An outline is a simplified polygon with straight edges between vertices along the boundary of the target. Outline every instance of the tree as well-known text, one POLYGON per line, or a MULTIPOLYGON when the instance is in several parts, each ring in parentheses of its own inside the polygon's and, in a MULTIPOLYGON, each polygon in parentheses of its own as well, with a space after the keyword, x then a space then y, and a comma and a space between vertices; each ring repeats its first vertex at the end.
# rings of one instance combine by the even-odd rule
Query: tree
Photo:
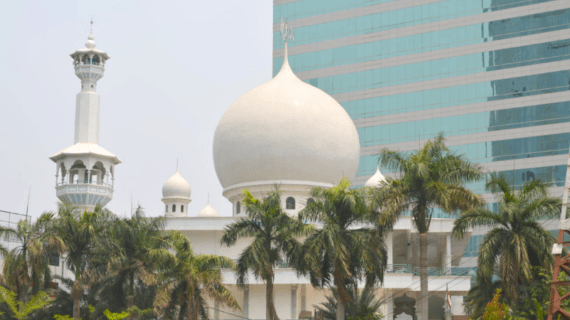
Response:
POLYGON ((157 295, 157 306, 165 309, 166 316, 170 318, 178 311, 180 315, 179 319, 183 319, 184 313, 187 320, 197 320, 200 315, 204 319, 208 319, 206 299, 210 298, 234 309, 239 309, 239 305, 223 282, 221 268, 235 268, 235 263, 230 258, 214 255, 195 254, 187 237, 178 232, 171 232, 169 235, 176 257, 173 267, 164 273, 164 281, 157 295))
POLYGON ((126 312, 116 313, 110 312, 107 308, 104 312, 104 314, 107 318, 109 320, 121 320, 125 318, 129 317, 130 313, 126 312))
POLYGON ((55 229, 57 233, 63 240, 67 248, 65 262, 66 266, 74 273, 75 277, 71 291, 71 297, 74 301, 73 312, 73 319, 80 319, 81 299, 83 292, 94 282, 102 277, 107 271, 107 266, 108 262, 106 259, 107 248, 111 245, 110 222, 117 220, 112 213, 97 206, 93 212, 85 211, 82 212, 75 208, 67 204, 60 204, 55 229))
MULTIPOLYGON (((375 297, 376 290, 374 288, 366 287, 360 292, 356 283, 352 282, 347 285, 347 292, 350 298, 348 304, 345 309, 345 317, 349 320, 381 320, 383 317, 379 310, 382 306, 382 301, 375 297)), ((336 320, 337 312, 337 307, 339 299, 338 291, 336 288, 332 288, 332 295, 326 297, 327 301, 315 307, 325 320, 336 320)))
POLYGON ((352 301, 346 285, 360 279, 366 279, 366 287, 372 288, 375 284, 382 282, 387 260, 387 253, 381 229, 368 227, 373 216, 369 214, 365 189, 350 189, 350 182, 344 178, 338 185, 328 189, 322 188, 314 188, 311 193, 315 201, 309 204, 300 213, 299 218, 310 223, 314 223, 320 227, 309 235, 296 256, 295 261, 299 273, 309 275, 314 287, 323 287, 334 286, 338 292, 337 320, 345 320, 345 307, 352 301))
POLYGON ((262 279, 266 285, 266 320, 278 320, 273 299, 274 279, 274 268, 291 256, 295 249, 299 247, 298 237, 305 235, 313 228, 289 216, 281 207, 281 192, 277 189, 261 200, 255 199, 248 190, 244 191, 244 202, 248 218, 241 218, 225 228, 225 233, 221 239, 221 243, 228 246, 234 245, 238 238, 248 237, 253 239, 251 244, 241 253, 237 263, 237 284, 243 286, 247 280, 248 270, 252 270, 256 279, 262 279))
POLYGON ((126 296, 126 303, 121 309, 134 307, 135 289, 137 281, 150 285, 155 284, 158 275, 168 263, 173 263, 175 257, 169 250, 169 246, 163 235, 165 221, 164 217, 150 218, 145 216, 141 207, 139 206, 132 217, 118 220, 112 227, 111 236, 117 247, 117 252, 110 252, 109 274, 110 281, 106 281, 103 294, 122 305, 126 296), (128 288, 125 296, 123 288, 128 288))
POLYGON ((53 213, 43 213, 34 224, 25 219, 18 222, 16 228, 1 228, 0 234, 15 238, 19 244, 5 255, 5 259, 3 269, 4 279, 9 287, 17 293, 19 302, 26 303, 28 294, 36 295, 40 290, 45 290, 51 281, 51 276, 49 266, 49 256, 54 253, 61 253, 65 249, 65 245, 60 237, 53 232, 53 213))
POLYGON ((18 301, 17 296, 15 293, 3 287, 0 287, 0 302, 3 302, 7 304, 14 317, 19 320, 24 320, 29 318, 30 314, 39 309, 41 309, 50 303, 50 298, 45 292, 41 291, 34 295, 30 297, 29 301, 26 302, 18 301))
POLYGON ((445 145, 444 135, 440 133, 437 137, 427 142, 424 147, 415 152, 407 153, 392 151, 383 148, 379 156, 379 164, 399 174, 397 179, 388 178, 387 183, 378 188, 372 203, 375 209, 379 210, 381 214, 378 220, 379 225, 392 228, 400 216, 411 211, 412 221, 418 231, 420 240, 420 275, 421 289, 420 310, 423 318, 428 316, 428 283, 427 260, 428 234, 434 207, 449 213, 465 211, 483 205, 483 200, 463 185, 478 180, 482 177, 481 168, 471 163, 463 156, 450 151, 445 145))
POLYGON ((486 184, 486 189, 497 197, 496 211, 485 207, 479 207, 463 213, 455 222, 453 232, 459 238, 463 237, 465 231, 469 228, 481 226, 490 226, 494 228, 486 234, 479 248, 478 260, 477 281, 486 286, 491 282, 494 271, 498 268, 505 296, 514 308, 518 304, 519 288, 521 282, 530 283, 532 279, 532 266, 540 266, 549 270, 553 264, 553 256, 549 253, 555 238, 536 220, 553 218, 559 215, 561 207, 561 199, 548 196, 547 184, 537 179, 527 182, 518 190, 510 186, 509 182, 504 175, 494 173, 486 184))

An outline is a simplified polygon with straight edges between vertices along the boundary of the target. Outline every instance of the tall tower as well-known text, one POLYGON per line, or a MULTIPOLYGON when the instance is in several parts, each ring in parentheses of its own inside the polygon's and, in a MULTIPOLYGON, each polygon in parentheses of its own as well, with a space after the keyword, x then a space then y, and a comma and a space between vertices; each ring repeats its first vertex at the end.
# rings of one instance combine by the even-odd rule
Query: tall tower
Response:
POLYGON ((81 208, 92 209, 97 205, 105 206, 113 198, 115 166, 121 162, 116 156, 98 145, 99 117, 100 96, 96 93, 97 81, 103 77, 105 64, 109 57, 105 52, 95 49, 96 45, 94 41, 92 26, 85 48, 76 51, 70 55, 72 57, 76 75, 81 81, 81 90, 76 97, 75 125, 74 144, 50 157, 56 164, 56 194, 61 201, 73 204, 81 208))

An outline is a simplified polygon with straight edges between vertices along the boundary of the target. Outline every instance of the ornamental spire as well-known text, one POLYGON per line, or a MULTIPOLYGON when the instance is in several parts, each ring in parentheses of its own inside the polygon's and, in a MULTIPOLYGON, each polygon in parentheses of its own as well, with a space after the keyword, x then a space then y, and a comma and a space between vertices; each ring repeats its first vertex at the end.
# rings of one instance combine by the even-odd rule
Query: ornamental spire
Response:
POLYGON ((89 34, 87 43, 85 44, 87 48, 92 49, 96 47, 96 45, 94 41, 93 28, 93 20, 91 20, 90 24, 91 22, 90 34, 89 34))
POLYGON ((281 69, 279 73, 286 71, 290 71, 292 74, 293 72, 288 62, 288 40, 294 40, 294 31, 292 27, 288 25, 288 23, 281 18, 280 30, 282 39, 285 41, 284 46, 284 60, 281 69))

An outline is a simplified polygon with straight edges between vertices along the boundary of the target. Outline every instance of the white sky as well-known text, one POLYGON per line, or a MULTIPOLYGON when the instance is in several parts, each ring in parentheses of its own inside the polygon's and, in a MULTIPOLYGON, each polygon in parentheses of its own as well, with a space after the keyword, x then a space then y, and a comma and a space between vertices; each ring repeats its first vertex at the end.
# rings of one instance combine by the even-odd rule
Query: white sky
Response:
POLYGON ((244 93, 271 78, 272 29, 272 0, 166 1, 3 1, 0 16, 0 209, 25 214, 28 191, 31 186, 30 213, 35 218, 45 210, 56 210, 55 181, 55 164, 47 157, 73 144, 75 96, 80 90, 80 81, 75 75, 69 54, 83 47, 88 35, 90 18, 94 20, 94 32, 97 49, 106 51, 111 58, 106 65, 105 76, 99 81, 97 90, 101 97, 100 130, 99 144, 119 157, 124 162, 116 167, 115 197, 106 207, 120 215, 129 214, 132 196, 135 205, 140 202, 149 216, 162 215, 161 189, 163 184, 175 171, 176 161, 179 157, 181 175, 187 179, 192 187, 192 201, 189 206, 190 217, 194 215, 206 205, 209 192, 211 205, 222 215, 231 215, 231 205, 224 197, 214 169, 212 151, 213 134, 221 116, 234 100, 244 93))

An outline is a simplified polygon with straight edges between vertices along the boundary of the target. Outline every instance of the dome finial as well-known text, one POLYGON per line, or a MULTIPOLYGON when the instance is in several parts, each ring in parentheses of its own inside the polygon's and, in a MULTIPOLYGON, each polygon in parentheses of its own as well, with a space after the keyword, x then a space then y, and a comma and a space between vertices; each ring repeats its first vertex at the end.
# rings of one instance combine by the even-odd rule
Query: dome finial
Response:
POLYGON ((176 171, 176 173, 179 173, 179 161, 177 157, 176 171))
POLYGON ((90 24, 91 22, 90 34, 89 34, 87 43, 85 44, 87 48, 91 49, 95 48, 96 44, 94 43, 93 26, 93 22, 92 18, 90 24))
POLYGON ((285 41, 284 48, 284 59, 280 73, 284 70, 291 70, 292 73, 292 71, 288 62, 288 40, 294 40, 294 32, 293 28, 288 25, 286 21, 285 21, 281 17, 281 21, 280 30, 282 39, 285 41))

